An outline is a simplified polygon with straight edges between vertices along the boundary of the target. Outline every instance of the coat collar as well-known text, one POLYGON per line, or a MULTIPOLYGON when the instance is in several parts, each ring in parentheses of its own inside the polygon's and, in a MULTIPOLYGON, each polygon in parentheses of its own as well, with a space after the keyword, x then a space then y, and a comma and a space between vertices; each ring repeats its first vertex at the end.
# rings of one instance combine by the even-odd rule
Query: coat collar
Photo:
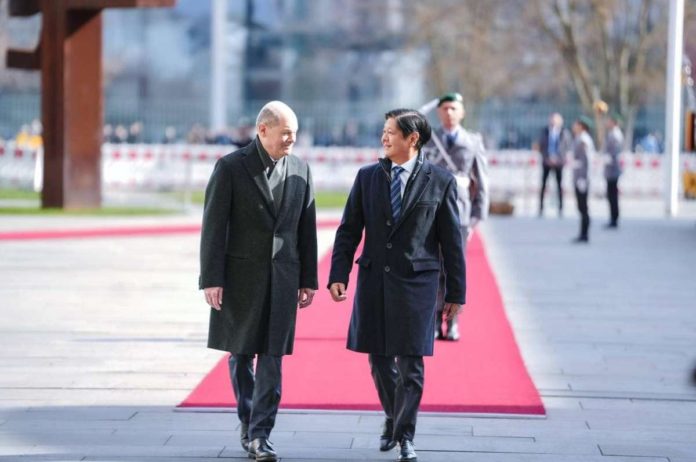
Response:
POLYGON ((278 221, 287 213, 290 208, 288 205, 288 201, 294 201, 301 197, 304 197, 304 191, 299 190, 303 183, 298 181, 287 181, 293 177, 302 177, 304 173, 300 170, 302 164, 298 158, 293 155, 287 155, 285 169, 284 190, 277 217, 278 221))
POLYGON ((267 177, 266 178, 265 167, 263 164, 255 142, 251 142, 243 152, 244 156, 243 163, 247 171, 252 178, 260 193, 269 212, 275 217, 276 213, 267 177))

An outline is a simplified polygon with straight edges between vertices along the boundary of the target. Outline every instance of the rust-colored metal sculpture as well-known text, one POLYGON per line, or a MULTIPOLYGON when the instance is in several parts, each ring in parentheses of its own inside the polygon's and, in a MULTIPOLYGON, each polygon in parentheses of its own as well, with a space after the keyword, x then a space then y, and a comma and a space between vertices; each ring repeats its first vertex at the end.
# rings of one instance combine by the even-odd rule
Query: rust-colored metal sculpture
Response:
POLYGON ((44 165, 42 207, 77 208, 99 207, 101 203, 101 187, 100 154, 103 119, 102 68, 101 62, 102 46, 102 10, 108 8, 171 7, 177 0, 9 0, 9 16, 29 16, 42 13, 42 30, 38 46, 34 51, 9 50, 7 54, 7 67, 41 70, 41 99, 44 152, 44 165))

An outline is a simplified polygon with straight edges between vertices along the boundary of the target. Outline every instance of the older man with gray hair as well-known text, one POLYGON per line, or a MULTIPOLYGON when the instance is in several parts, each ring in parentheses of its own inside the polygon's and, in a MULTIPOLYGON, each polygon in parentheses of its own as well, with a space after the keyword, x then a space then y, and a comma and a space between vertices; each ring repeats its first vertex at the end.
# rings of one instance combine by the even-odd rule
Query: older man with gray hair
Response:
POLYGON ((206 303, 211 307, 208 347, 231 353, 229 360, 231 382, 237 401, 241 445, 251 458, 261 461, 275 461, 278 457, 268 438, 274 426, 281 395, 281 370, 282 356, 292 354, 297 310, 311 305, 317 285, 317 249, 316 216, 310 167, 303 160, 291 155, 298 128, 297 117, 289 106, 279 101, 271 101, 259 111, 256 126, 258 135, 250 144, 221 158, 216 164, 206 190, 200 252, 201 271, 199 285, 204 291, 206 303))

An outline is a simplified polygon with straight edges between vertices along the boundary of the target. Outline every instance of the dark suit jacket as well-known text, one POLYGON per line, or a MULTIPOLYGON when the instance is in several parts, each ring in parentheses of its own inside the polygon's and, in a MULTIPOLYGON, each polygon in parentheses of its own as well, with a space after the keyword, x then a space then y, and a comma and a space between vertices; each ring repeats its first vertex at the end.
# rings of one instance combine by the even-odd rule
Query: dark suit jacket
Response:
POLYGON ((211 310, 208 347, 240 354, 263 353, 273 355, 292 354, 299 288, 317 288, 317 260, 316 215, 310 170, 305 162, 294 156, 288 156, 282 205, 276 213, 262 163, 254 141, 244 148, 223 157, 217 162, 206 190, 200 253, 201 263, 200 288, 224 286, 222 311, 211 310))
MULTIPOLYGON (((573 142, 573 138, 569 130, 565 128, 562 128, 559 136, 558 159, 560 167, 565 164, 565 157, 567 152, 572 150, 573 142)), ((548 149, 549 145, 549 127, 547 126, 541 132, 539 140, 539 150, 542 157, 542 161, 543 165, 550 165, 550 158, 548 149)))
POLYGON ((357 287, 349 330, 347 347, 353 351, 386 355, 433 355, 435 308, 442 255, 446 272, 446 301, 462 304, 465 300, 465 268, 457 205, 456 182, 451 173, 424 160, 422 154, 406 186, 401 215, 398 221, 393 222, 390 201, 390 176, 391 162, 384 159, 359 171, 347 202, 341 223, 336 234, 329 283, 339 282, 348 283, 356 249, 364 234, 364 248, 357 262, 359 266, 357 287))

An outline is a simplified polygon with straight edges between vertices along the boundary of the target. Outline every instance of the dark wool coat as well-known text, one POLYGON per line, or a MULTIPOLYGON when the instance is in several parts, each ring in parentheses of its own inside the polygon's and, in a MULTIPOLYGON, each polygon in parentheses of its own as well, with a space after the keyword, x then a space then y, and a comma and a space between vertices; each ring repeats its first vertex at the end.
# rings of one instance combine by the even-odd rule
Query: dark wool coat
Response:
POLYGON ((391 162, 384 159, 359 171, 347 202, 342 220, 335 239, 329 283, 344 282, 347 286, 356 248, 365 234, 362 254, 356 262, 359 266, 357 285, 348 337, 347 348, 354 351, 384 355, 433 355, 435 309, 442 255, 446 272, 446 302, 465 303, 465 268, 457 204, 456 182, 452 174, 423 160, 420 156, 405 188, 401 217, 393 223, 390 200, 390 178, 391 162))
POLYGON ((316 215, 310 170, 306 162, 292 155, 287 157, 285 185, 281 206, 276 212, 262 162, 255 141, 243 148, 223 157, 217 162, 206 190, 200 253, 201 265, 199 288, 224 287, 222 311, 211 309, 208 347, 237 354, 256 354, 283 355, 292 353, 293 348, 299 288, 317 288, 317 256, 316 215))

